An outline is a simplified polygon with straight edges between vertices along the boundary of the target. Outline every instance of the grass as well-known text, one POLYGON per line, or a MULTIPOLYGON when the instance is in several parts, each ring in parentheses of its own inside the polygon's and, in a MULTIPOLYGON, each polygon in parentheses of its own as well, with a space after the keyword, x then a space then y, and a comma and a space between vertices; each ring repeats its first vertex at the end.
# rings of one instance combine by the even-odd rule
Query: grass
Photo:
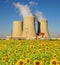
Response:
POLYGON ((54 64, 59 65, 60 65, 60 40, 0 40, 0 65, 56 65, 54 64), (22 64, 20 64, 21 61, 22 64))

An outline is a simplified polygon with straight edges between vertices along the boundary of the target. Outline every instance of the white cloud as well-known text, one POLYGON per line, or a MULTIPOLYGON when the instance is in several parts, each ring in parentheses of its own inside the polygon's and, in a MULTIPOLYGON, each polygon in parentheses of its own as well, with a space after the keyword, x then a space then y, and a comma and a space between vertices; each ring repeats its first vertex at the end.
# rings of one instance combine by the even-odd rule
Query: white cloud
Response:
POLYGON ((38 3, 34 1, 30 1, 29 4, 30 5, 38 5, 38 3))
POLYGON ((28 5, 23 5, 19 3, 13 3, 14 6, 19 10, 19 14, 23 16, 23 17, 26 16, 32 16, 31 10, 30 9, 28 5))
POLYGON ((36 19, 37 17, 39 21, 41 19, 45 19, 45 18, 42 12, 40 11, 36 11, 35 15, 36 17, 36 19))

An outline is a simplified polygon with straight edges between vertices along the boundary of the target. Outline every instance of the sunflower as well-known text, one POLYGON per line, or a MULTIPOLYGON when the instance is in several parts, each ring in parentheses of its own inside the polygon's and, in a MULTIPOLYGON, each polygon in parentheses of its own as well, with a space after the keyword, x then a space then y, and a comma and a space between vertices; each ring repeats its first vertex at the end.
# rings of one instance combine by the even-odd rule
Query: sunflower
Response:
POLYGON ((28 50, 30 50, 29 46, 27 49, 28 50))
POLYGON ((45 51, 48 52, 49 50, 48 46, 47 48, 46 46, 45 51))
POLYGON ((43 62, 46 62, 47 60, 47 58, 43 58, 43 62))
POLYGON ((12 54, 10 53, 12 52, 8 52, 8 57, 11 57, 12 54))
POLYGON ((34 60, 34 65, 43 65, 41 61, 37 60, 34 60))
POLYGON ((58 59, 58 56, 55 54, 53 54, 53 59, 58 59))
POLYGON ((34 48, 34 45, 30 45, 30 48, 34 48))
POLYGON ((57 48, 58 46, 58 44, 56 42, 54 45, 54 48, 57 48))
POLYGON ((19 61, 18 59, 17 65, 24 65, 24 60, 20 59, 19 61))
POLYGON ((50 65, 59 65, 58 62, 58 60, 57 59, 53 59, 51 60, 50 61, 50 65))
POLYGON ((34 53, 38 50, 35 49, 33 49, 33 53, 34 53))
POLYGON ((60 61, 58 61, 58 64, 60 65, 60 61))
POLYGON ((13 52, 16 54, 18 54, 18 51, 16 50, 13 52))
POLYGON ((26 58, 26 63, 29 64, 30 64, 30 59, 28 58, 26 58))
POLYGON ((42 43, 41 45, 42 47, 45 46, 45 43, 42 43))
POLYGON ((45 46, 49 46, 50 43, 45 43, 45 46))
POLYGON ((2 57, 2 62, 5 62, 6 61, 6 57, 2 57))
POLYGON ((42 53, 42 49, 40 49, 39 48, 38 53, 42 53))
POLYGON ((29 50, 26 50, 26 53, 29 53, 29 50))

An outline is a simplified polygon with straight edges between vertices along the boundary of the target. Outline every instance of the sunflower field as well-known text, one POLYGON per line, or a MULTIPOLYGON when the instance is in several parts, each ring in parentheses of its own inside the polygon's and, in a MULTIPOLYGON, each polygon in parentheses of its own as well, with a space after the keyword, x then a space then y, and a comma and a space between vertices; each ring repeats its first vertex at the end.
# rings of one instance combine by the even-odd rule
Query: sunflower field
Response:
POLYGON ((60 65, 60 40, 0 40, 0 65, 60 65))

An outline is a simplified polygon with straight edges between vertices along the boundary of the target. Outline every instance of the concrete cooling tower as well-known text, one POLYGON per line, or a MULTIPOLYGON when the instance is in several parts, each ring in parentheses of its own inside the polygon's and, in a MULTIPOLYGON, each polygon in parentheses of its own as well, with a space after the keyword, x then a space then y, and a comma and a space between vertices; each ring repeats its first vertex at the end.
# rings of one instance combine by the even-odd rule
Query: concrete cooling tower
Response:
POLYGON ((22 22, 20 21, 14 21, 13 24, 13 29, 12 34, 12 38, 20 38, 22 34, 22 22))
POLYGON ((44 19, 40 19, 42 20, 39 20, 40 24, 40 33, 43 34, 44 32, 44 37, 47 38, 49 37, 48 26, 48 21, 44 19))
POLYGON ((40 32, 40 22, 38 20, 38 35, 40 32))
POLYGON ((23 28, 23 32, 22 37, 30 39, 31 38, 37 37, 36 36, 36 31, 34 23, 35 18, 34 20, 34 16, 26 16, 25 18, 24 16, 24 21, 23 28))

